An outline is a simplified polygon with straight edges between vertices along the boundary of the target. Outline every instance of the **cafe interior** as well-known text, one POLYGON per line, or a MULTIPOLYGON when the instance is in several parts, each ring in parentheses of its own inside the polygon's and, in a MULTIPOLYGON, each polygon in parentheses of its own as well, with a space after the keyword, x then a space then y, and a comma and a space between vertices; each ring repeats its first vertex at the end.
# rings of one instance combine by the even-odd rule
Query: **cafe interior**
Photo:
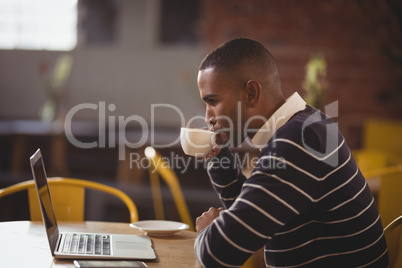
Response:
MULTIPOLYGON (((285 98, 297 91, 311 105, 330 116, 343 134, 375 198, 384 227, 402 215, 402 4, 396 0, 348 1, 344 0, 304 1, 287 0, 283 1, 144 0, 86 0, 38 1, 0 1, 0 90, 0 190, 0 222, 41 220, 40 214, 35 216, 31 206, 37 192, 31 196, 27 182, 33 182, 29 158, 40 147, 49 180, 59 181, 72 178, 87 182, 78 219, 70 210, 58 212, 56 200, 54 206, 62 221, 84 221, 127 222, 146 220, 166 220, 186 223, 193 232, 195 219, 210 207, 218 207, 222 204, 213 189, 207 174, 205 162, 183 153, 180 143, 180 127, 205 127, 205 105, 199 96, 197 81, 198 66, 205 55, 223 42, 240 37, 252 38, 266 46, 275 58, 280 72, 285 98), (135 204, 136 213, 128 212, 126 197, 135 204), (112 187, 120 192, 114 197, 109 195, 112 187), (3 191, 14 185, 21 186, 8 193, 3 191)), ((245 158, 243 172, 248 175, 252 170, 252 159, 259 153, 240 151, 245 158)), ((402 246, 400 229, 392 243, 393 247, 402 246)), ((402 264, 402 257, 396 254, 392 262, 402 264)), ((66 192, 67 184, 58 191, 66 192)))

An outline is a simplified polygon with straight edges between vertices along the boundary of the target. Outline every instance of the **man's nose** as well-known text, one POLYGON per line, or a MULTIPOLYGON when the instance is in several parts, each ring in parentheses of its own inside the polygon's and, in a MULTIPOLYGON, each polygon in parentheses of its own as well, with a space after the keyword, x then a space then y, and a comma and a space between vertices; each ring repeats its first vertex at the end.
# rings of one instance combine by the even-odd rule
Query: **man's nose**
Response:
POLYGON ((205 118, 206 124, 213 126, 216 124, 216 120, 215 116, 206 116, 205 118))

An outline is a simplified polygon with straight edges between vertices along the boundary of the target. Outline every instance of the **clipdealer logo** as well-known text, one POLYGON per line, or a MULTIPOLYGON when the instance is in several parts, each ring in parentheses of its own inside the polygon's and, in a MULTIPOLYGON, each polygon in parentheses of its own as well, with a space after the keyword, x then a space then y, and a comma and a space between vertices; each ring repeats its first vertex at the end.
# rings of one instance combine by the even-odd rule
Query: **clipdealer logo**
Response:
MULTIPOLYGON (((185 116, 179 108, 173 105, 164 103, 154 104, 151 105, 151 116, 150 123, 145 119, 138 115, 133 115, 126 117, 112 114, 116 109, 116 105, 112 104, 106 105, 106 101, 97 103, 85 103, 79 104, 70 109, 66 116, 64 123, 65 134, 69 142, 76 147, 85 149, 96 148, 114 148, 118 147, 118 160, 125 160, 127 148, 137 149, 149 145, 157 149, 164 148, 169 148, 180 143, 180 136, 170 142, 163 144, 157 144, 155 137, 155 111, 158 109, 170 109, 177 113, 182 127, 188 127, 197 120, 201 120, 205 123, 205 116, 193 116, 185 125, 185 116), (72 131, 72 122, 75 115, 79 112, 86 109, 98 111, 98 136, 97 140, 86 142, 81 141, 75 137, 72 131), (128 139, 126 129, 131 122, 140 125, 139 134, 135 141, 128 139)), ((337 152, 338 144, 338 134, 337 123, 333 122, 330 118, 338 116, 338 100, 325 107, 325 112, 328 117, 324 116, 318 111, 311 115, 304 123, 301 130, 302 142, 304 149, 317 158, 334 167, 338 165, 338 156, 337 152), (327 120, 326 125, 326 137, 325 152, 320 152, 309 146, 305 141, 304 136, 307 129, 322 120, 327 120)), ((224 117, 216 118, 227 122, 226 123, 229 127, 223 130, 231 133, 243 131, 245 136, 249 133, 258 131, 259 130, 246 128, 253 119, 264 120, 269 120, 260 116, 248 119, 245 125, 245 129, 240 129, 240 124, 234 124, 229 117, 224 117), (233 125, 238 125, 238 129, 234 129, 233 125)), ((284 118, 279 116, 276 120, 274 117, 272 129, 266 130, 275 133, 277 129, 276 124, 284 118)), ((178 160, 175 156, 173 160, 167 162, 190 164, 190 161, 178 160)), ((130 156, 130 161, 138 163, 142 161, 137 155, 130 156)), ((224 144, 229 145, 234 144, 231 139, 224 144)), ((241 107, 238 103, 238 115, 240 112, 241 107)), ((228 135, 232 139, 233 135, 228 135)))
POLYGON ((76 147, 85 149, 96 148, 114 148, 118 147, 119 155, 119 160, 125 160, 126 156, 126 148, 140 148, 145 145, 148 144, 156 148, 167 148, 176 144, 180 141, 180 137, 166 144, 156 144, 155 139, 155 124, 154 126, 155 109, 162 108, 172 109, 178 113, 182 125, 184 125, 185 120, 183 114, 179 108, 173 105, 167 104, 151 104, 151 125, 142 117, 138 115, 132 115, 127 117, 112 115, 107 115, 107 112, 114 112, 116 108, 115 104, 110 104, 106 107, 106 102, 99 102, 99 104, 89 103, 85 103, 79 104, 70 109, 66 116, 64 123, 64 128, 66 136, 69 142, 76 147), (72 131, 72 124, 73 118, 79 111, 86 110, 84 109, 98 110, 98 140, 87 142, 82 142, 75 137, 72 131), (136 123, 140 125, 140 135, 139 139, 135 141, 130 141, 126 135, 127 126, 131 123, 136 123), (108 140, 106 143, 106 136, 108 136, 108 140))
POLYGON ((338 117, 338 100, 325 106, 325 115, 321 114, 318 110, 307 118, 302 127, 302 142, 304 147, 310 154, 314 156, 318 159, 333 167, 338 166, 339 162, 338 152, 339 142, 338 125, 339 124, 327 119, 338 117), (324 120, 329 122, 326 125, 325 152, 320 152, 311 147, 306 143, 304 138, 305 134, 307 128, 315 123, 319 122, 324 120))

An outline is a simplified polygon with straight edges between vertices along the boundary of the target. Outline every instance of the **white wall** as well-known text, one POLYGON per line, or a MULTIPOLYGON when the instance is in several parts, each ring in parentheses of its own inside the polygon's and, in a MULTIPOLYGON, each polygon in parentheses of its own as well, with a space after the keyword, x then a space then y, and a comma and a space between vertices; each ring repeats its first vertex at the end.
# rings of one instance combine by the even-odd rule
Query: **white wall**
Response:
MULTIPOLYGON (((180 109, 187 120, 196 115, 204 115, 204 106, 199 98, 196 80, 197 68, 205 53, 200 46, 173 47, 163 46, 157 42, 158 12, 159 0, 137 0, 133 1, 125 0, 121 4, 117 43, 111 46, 85 47, 78 47, 70 52, 74 59, 73 69, 67 87, 67 96, 65 100, 67 111, 78 104, 103 102, 116 105, 116 110, 112 112, 108 111, 107 116, 124 116, 139 115, 150 123, 151 117, 151 104, 164 103, 176 106, 180 109)), ((59 55, 67 52, 10 50, 0 50, 0 119, 37 119, 39 110, 45 100, 45 96, 37 70, 38 63, 44 58, 53 64, 59 55)), ((180 115, 172 109, 161 108, 156 110, 155 117, 156 125, 166 127, 180 127, 180 115)), ((98 111, 87 109, 76 114, 73 119, 98 120, 98 111)))

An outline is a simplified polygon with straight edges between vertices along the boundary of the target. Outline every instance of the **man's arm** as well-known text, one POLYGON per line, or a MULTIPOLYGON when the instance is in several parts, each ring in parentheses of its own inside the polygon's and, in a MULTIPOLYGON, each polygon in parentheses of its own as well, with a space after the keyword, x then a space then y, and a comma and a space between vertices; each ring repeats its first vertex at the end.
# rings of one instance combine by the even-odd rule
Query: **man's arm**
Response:
POLYGON ((210 178, 212 184, 215 190, 226 208, 229 208, 233 203, 240 193, 242 186, 246 179, 246 177, 242 174, 240 165, 236 158, 232 153, 228 147, 223 147, 217 152, 220 152, 216 156, 211 158, 208 164, 207 169, 208 174, 210 178))
POLYGON ((220 211, 216 209, 211 209, 196 221, 198 234, 195 244, 195 253, 200 263, 206 267, 236 267, 242 264, 256 251, 262 247, 271 239, 272 235, 283 226, 284 222, 282 216, 290 217, 294 217, 294 211, 287 210, 275 200, 265 198, 266 193, 259 188, 254 186, 260 186, 262 181, 262 188, 268 188, 271 183, 276 184, 275 181, 264 175, 258 175, 251 178, 244 184, 246 188, 235 201, 230 208, 220 211), (267 212, 272 205, 279 209, 276 213, 268 214, 267 212), (250 179, 255 181, 248 187, 250 179), (210 222, 206 227, 203 226, 210 222), (263 181, 267 181, 266 185, 263 181))
MULTIPOLYGON (((311 204, 310 198, 304 194, 304 191, 315 192, 316 185, 311 183, 311 178, 300 173, 298 169, 291 169, 284 164, 288 161, 302 166, 306 157, 303 155, 295 160, 295 152, 294 148, 282 143, 276 143, 275 146, 268 146, 264 148, 254 171, 250 178, 242 182, 237 189, 230 191, 232 185, 236 185, 237 181, 231 184, 221 174, 219 169, 209 169, 215 183, 230 184, 226 187, 216 189, 225 198, 231 195, 236 199, 203 229, 199 227, 199 232, 195 244, 195 253, 200 263, 206 267, 236 267, 242 264, 256 251, 265 245, 279 230, 311 204), (302 177, 303 179, 303 191, 299 190, 302 177), (273 158, 277 159, 278 164, 271 163, 273 158), (236 197, 236 190, 241 193, 236 197)), ((318 161, 312 164, 314 170, 320 170, 319 166, 323 164, 318 161)), ((236 177, 238 173, 231 169, 232 176, 236 177)))
POLYGON ((211 207, 208 211, 203 213, 201 216, 197 217, 196 222, 196 229, 197 233, 198 233, 211 224, 213 220, 219 216, 220 212, 224 210, 224 208, 217 208, 211 207))

